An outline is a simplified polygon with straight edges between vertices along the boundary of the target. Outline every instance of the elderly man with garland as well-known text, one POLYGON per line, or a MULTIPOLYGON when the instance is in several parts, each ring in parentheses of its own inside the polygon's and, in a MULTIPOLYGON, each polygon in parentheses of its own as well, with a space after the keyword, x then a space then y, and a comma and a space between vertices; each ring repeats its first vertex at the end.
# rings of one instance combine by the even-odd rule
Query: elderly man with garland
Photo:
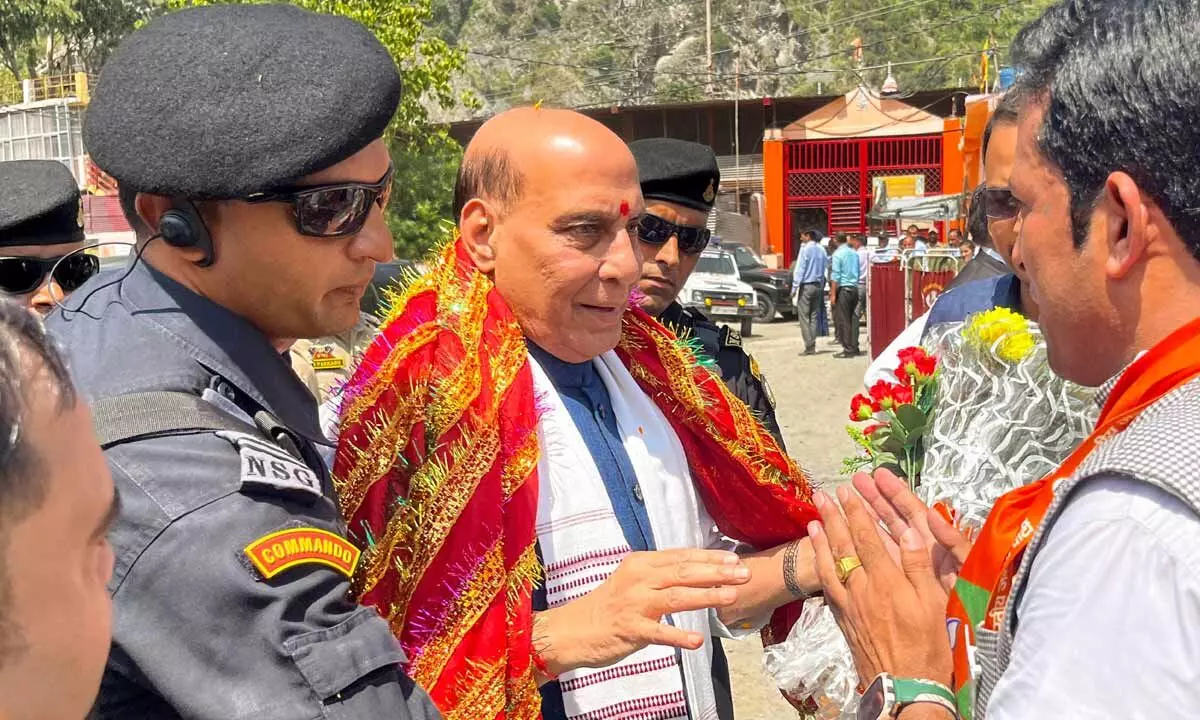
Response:
POLYGON ((756 360, 744 349, 739 332, 727 326, 719 326, 697 309, 684 307, 677 299, 711 237, 706 222, 715 201, 720 181, 720 174, 715 153, 706 145, 669 138, 654 138, 632 142, 629 147, 637 162, 642 194, 647 206, 638 229, 638 239, 643 258, 642 275, 636 287, 642 293, 641 307, 682 338, 695 338, 705 358, 713 363, 732 393, 745 403, 765 425, 782 448, 785 444, 776 418, 774 397, 756 360))
POLYGON ((815 517, 806 477, 747 408, 693 352, 629 299, 643 268, 636 234, 644 211, 636 164, 627 146, 602 124, 571 111, 525 108, 503 113, 482 126, 466 151, 456 191, 459 235, 443 249, 427 274, 408 287, 345 391, 335 476, 352 530, 365 555, 355 582, 360 598, 386 616, 412 659, 410 670, 444 712, 494 718, 561 718, 629 713, 639 717, 708 719, 717 715, 710 636, 754 632, 775 609, 816 588, 803 523, 815 517), (736 556, 730 538, 764 550, 736 556))
POLYGON ((1056 471, 999 499, 972 545, 891 477, 856 478, 860 493, 839 491, 844 518, 830 498, 817 498, 825 528, 813 527, 823 585, 852 644, 860 677, 874 678, 858 717, 912 720, 1091 717, 1152 718, 1193 717, 1200 702, 1195 660, 1200 649, 1200 572, 1195 559, 1200 540, 1200 258, 1200 176, 1195 155, 1179 151, 1200 145, 1200 126, 1186 120, 1200 114, 1200 49, 1177 40, 1200 32, 1200 6, 1191 0, 1111 0, 1093 3, 1067 1, 1053 7, 1016 38, 1014 58, 1024 68, 1029 97, 1020 114, 1016 158, 1008 184, 1019 210, 1020 231, 1012 258, 1037 303, 1050 364, 1060 376, 1102 388, 1103 407, 1095 430, 1056 471), (876 515, 886 522, 899 547, 878 536, 876 515))

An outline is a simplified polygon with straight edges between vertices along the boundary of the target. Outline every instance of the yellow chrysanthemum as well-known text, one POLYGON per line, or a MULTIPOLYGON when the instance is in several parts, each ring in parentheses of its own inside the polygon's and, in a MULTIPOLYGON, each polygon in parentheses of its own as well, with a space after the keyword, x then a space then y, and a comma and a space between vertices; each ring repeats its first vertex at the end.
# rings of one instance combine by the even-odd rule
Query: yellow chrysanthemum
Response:
POLYGON ((968 343, 983 352, 992 352, 994 347, 995 355, 1006 362, 1015 363, 1025 358, 1035 347, 1036 341, 1029 329, 1029 321, 1023 316, 1007 308, 999 307, 973 316, 968 322, 964 332, 964 337, 968 343))

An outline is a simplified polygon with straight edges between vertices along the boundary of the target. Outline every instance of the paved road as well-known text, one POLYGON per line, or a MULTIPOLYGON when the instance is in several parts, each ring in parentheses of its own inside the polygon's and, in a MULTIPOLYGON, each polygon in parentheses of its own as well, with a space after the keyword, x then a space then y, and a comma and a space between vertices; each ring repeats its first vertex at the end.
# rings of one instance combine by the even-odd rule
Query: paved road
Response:
MULTIPOLYGON (((836 359, 832 356, 841 350, 830 338, 818 339, 818 356, 798 356, 804 346, 797 323, 780 321, 766 326, 755 326, 755 336, 746 339, 746 349, 756 357, 776 396, 778 417, 789 452, 827 488, 845 480, 840 474, 841 460, 854 449, 843 428, 848 424, 849 400, 859 390, 868 362, 866 356, 852 359, 836 359)), ((735 709, 738 720, 785 720, 797 715, 774 688, 761 670, 761 646, 756 637, 740 641, 727 641, 725 646, 730 662, 735 709)), ((865 334, 859 346, 867 348, 865 334)))

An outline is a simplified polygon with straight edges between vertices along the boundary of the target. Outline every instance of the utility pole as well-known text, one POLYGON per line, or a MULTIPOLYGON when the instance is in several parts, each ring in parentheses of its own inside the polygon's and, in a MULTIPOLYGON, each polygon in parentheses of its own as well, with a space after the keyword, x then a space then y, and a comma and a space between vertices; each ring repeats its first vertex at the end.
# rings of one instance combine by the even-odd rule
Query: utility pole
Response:
POLYGON ((735 211, 740 214, 740 88, 740 49, 735 55, 735 82, 734 105, 734 139, 735 161, 735 211))
POLYGON ((712 0, 705 0, 706 30, 706 47, 707 69, 706 97, 711 99, 714 92, 714 87, 713 76, 714 68, 712 44, 712 0))

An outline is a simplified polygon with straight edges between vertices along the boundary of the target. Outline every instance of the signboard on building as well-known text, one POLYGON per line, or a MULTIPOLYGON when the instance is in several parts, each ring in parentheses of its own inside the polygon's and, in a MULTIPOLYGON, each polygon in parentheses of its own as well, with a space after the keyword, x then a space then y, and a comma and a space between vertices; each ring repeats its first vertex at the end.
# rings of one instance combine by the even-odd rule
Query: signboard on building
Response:
POLYGON ((872 195, 876 203, 883 197, 890 198, 913 197, 925 196, 925 176, 922 172, 916 174, 885 176, 877 176, 872 179, 872 195))

